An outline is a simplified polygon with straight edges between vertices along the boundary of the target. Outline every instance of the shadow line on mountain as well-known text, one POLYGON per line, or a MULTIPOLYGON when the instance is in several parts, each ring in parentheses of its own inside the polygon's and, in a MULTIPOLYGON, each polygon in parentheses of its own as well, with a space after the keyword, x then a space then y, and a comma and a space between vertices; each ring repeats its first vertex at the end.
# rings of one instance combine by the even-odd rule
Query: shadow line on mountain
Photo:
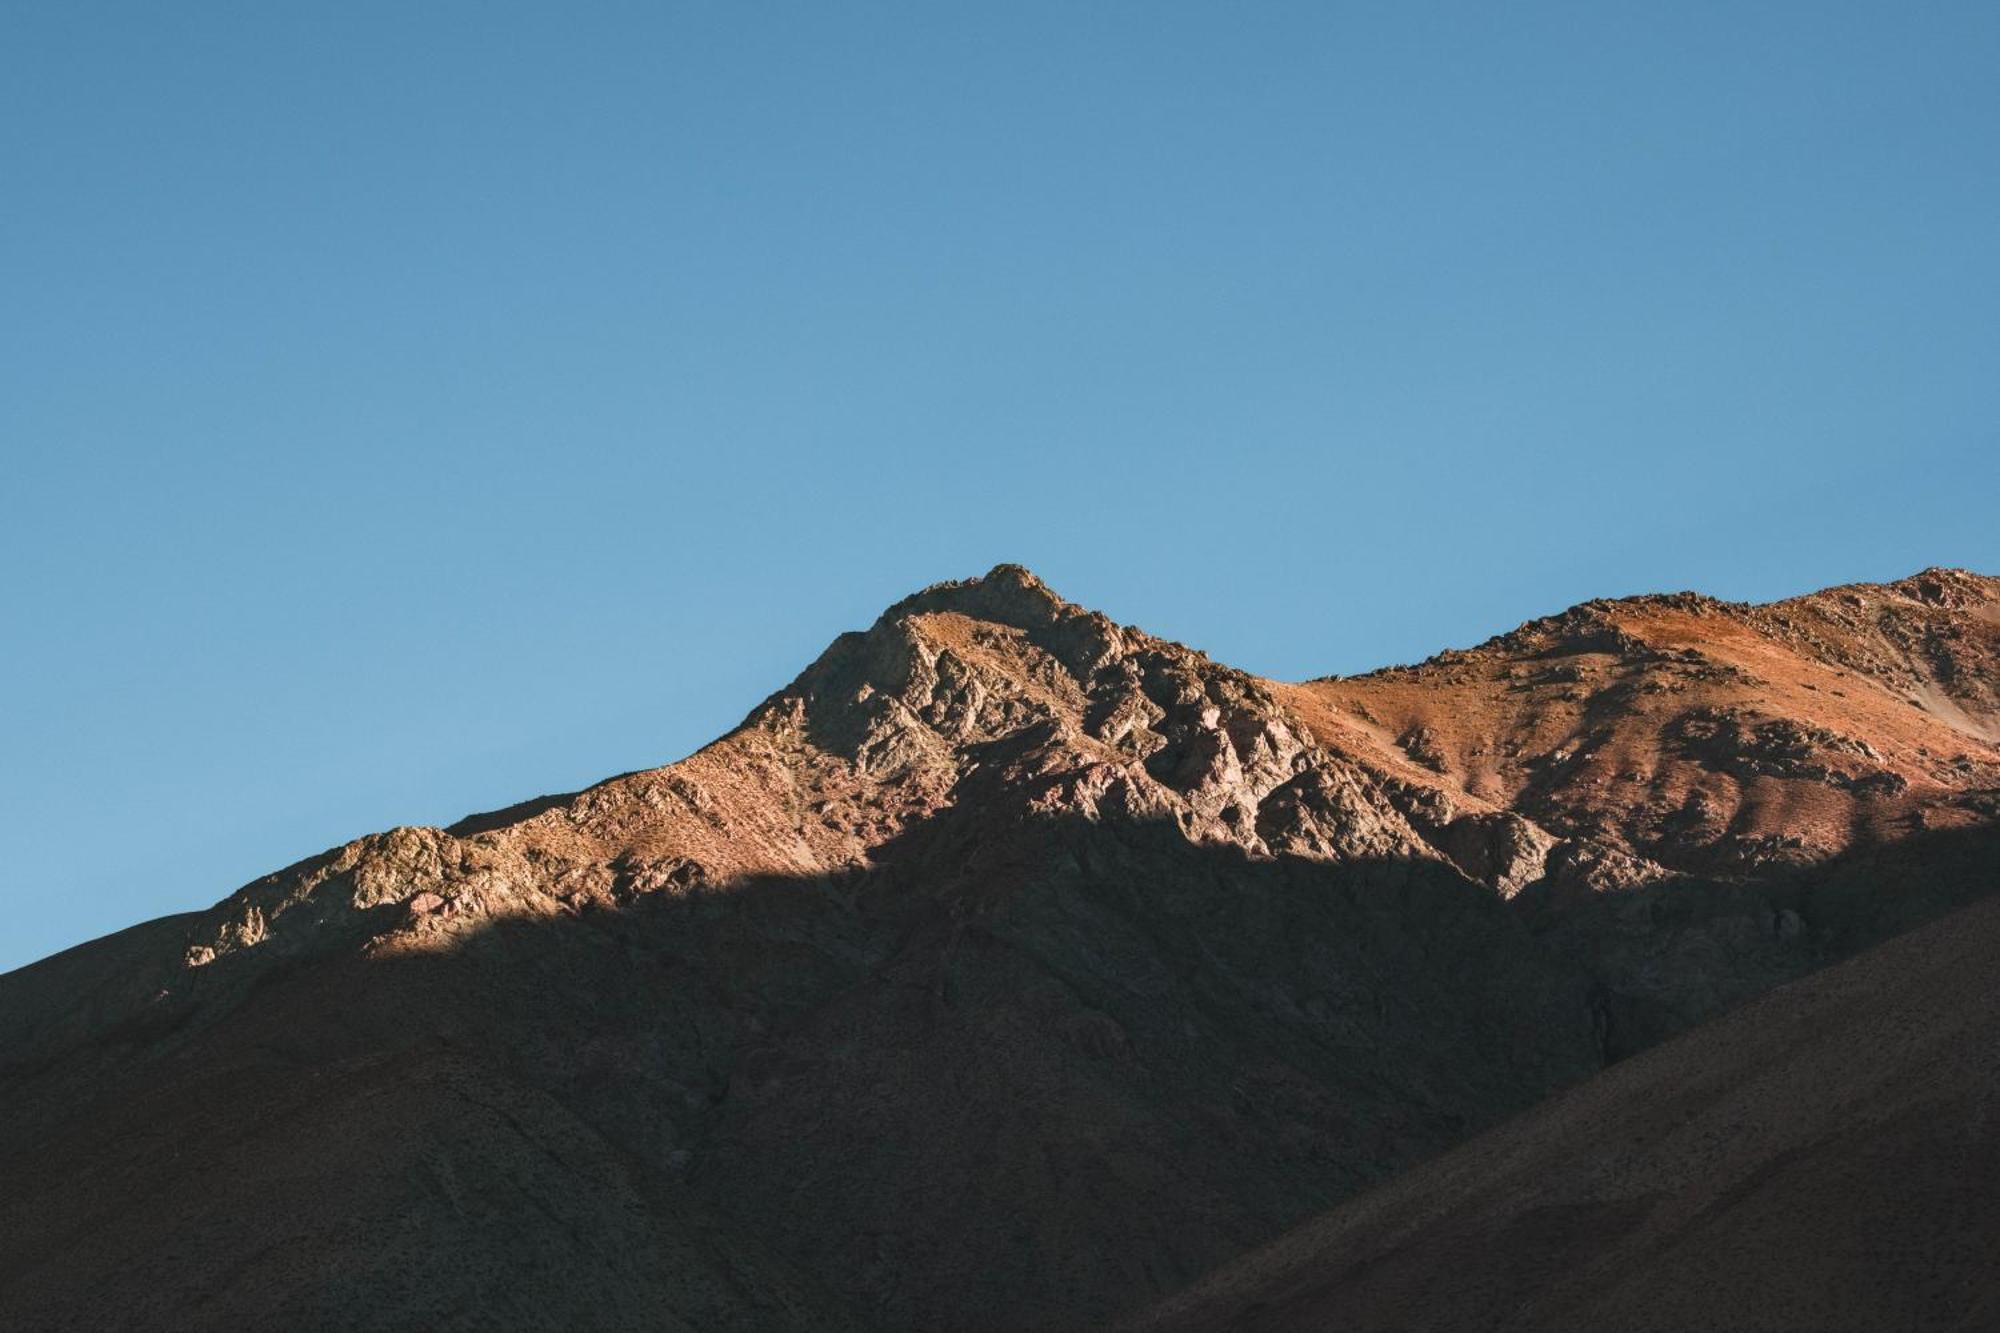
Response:
MULTIPOLYGON (((575 1245, 564 1230, 681 1257, 637 1283, 700 1327, 1088 1327, 1150 1301, 1306 1218, 1722 1008, 1991 888, 1999 858, 1993 829, 1933 832, 1757 886, 1683 881, 1605 897, 1550 920, 1505 903, 1439 862, 1400 858, 1339 865, 1191 845, 1170 822, 1024 816, 1004 827, 946 816, 883 845, 873 866, 844 876, 751 879, 563 915, 485 920, 434 951, 261 960, 254 948, 196 971, 194 992, 41 1066, 6 1068, 6 1174, 20 1183, 3 1230, 9 1285, 59 1264, 115 1293, 126 1269, 167 1281, 142 1246, 94 1242, 103 1214, 74 1212, 77 1181, 123 1178, 143 1201, 214 1190, 246 1142, 282 1146, 315 1178, 361 1192, 344 1217, 314 1217, 298 1197, 245 1180, 219 1188, 244 1227, 277 1209, 334 1250, 331 1265, 425 1310, 429 1296, 399 1284, 395 1228, 354 1240, 354 1217, 421 1216, 425 1235, 514 1257, 575 1245), (454 1135, 472 1135, 488 1172, 591 1160, 633 1218, 463 1227, 446 1196, 405 1197, 427 1153, 453 1153, 454 1135), (1678 998, 1631 984, 1677 958, 1703 982, 1678 998), (714 1294, 745 1285, 789 1294, 799 1319, 714 1294), (1749 959, 1731 985, 1714 985, 1717 959, 1749 959), (325 1107, 347 1107, 346 1128, 323 1125, 325 1107), (375 1119, 378 1094, 405 1119, 375 1119)), ((215 1253, 238 1253, 255 1238, 204 1210, 215 1253)), ((387 927, 406 908, 384 904, 357 928, 387 927)))
MULTIPOLYGON (((751 1271, 823 1323, 895 1328, 1088 1327, 1144 1302, 1636 1049, 1994 887, 1995 830, 1933 831, 1754 885, 1682 880, 1604 897, 1553 917, 1502 902, 1439 861, 1397 858, 1339 864, 1189 844, 1172 822, 1033 815, 1001 824, 946 813, 880 848, 874 866, 844 875, 755 878, 552 915, 486 919, 432 950, 262 958, 254 947, 198 970, 185 999, 123 1019, 65 1055, 4 1065, 7 1174, 20 1182, 3 1236, 15 1276, 58 1259, 90 1274, 91 1228, 55 1196, 103 1175, 146 1182, 141 1198, 168 1198, 223 1169, 243 1137, 286 1143, 320 1174, 367 1173, 411 1147, 451 1153, 449 1132, 359 1120, 348 1148, 286 1138, 317 1101, 345 1105, 391 1068, 416 1088, 412 1126, 471 1100, 515 1109, 479 1133, 498 1161, 541 1149, 596 1160, 637 1202, 634 1227, 726 1291, 751 1271), (1668 963, 1693 971, 1685 994, 1638 984, 1668 963)), ((447 1200, 412 1203, 384 1183, 354 1208, 414 1208, 426 1227, 457 1237, 447 1200)), ((394 1229, 379 1242, 346 1240, 352 1271, 384 1282, 394 1229)), ((729 1327, 728 1299, 654 1294, 708 1326, 729 1327)), ((103 1252, 105 1283, 126 1263, 151 1272, 139 1241, 103 1252)), ((253 1182, 237 1185, 245 1220, 278 1206, 253 1182)), ((394 923, 407 908, 388 903, 355 924, 363 935, 394 923)), ((88 960, 69 958, 59 972, 73 987, 88 960)), ((499 1250, 550 1243, 526 1230, 499 1250)), ((305 1217, 313 1235, 348 1223, 305 1217)))
MULTIPOLYGON (((486 919, 435 950, 286 958, 253 946, 194 971, 187 996, 41 1068, 7 1070, 5 1288, 33 1290, 58 1266, 73 1275, 33 1317, 71 1300, 111 1317, 92 1290, 172 1283, 138 1237, 113 1245, 76 1181, 121 1180, 139 1212, 205 1191, 219 1201, 196 1225, 203 1254, 251 1254, 274 1213, 311 1236, 336 1271, 430 1308, 391 1268, 397 1229, 355 1226, 416 1208, 428 1245, 568 1250, 570 1228, 464 1235, 446 1200, 410 1201, 396 1183, 432 1152, 474 1151, 525 1173, 517 1157, 600 1158, 641 1207, 638 1239, 603 1219, 576 1227, 686 1254, 702 1286, 745 1264, 763 1285, 803 1293, 799 1327, 1085 1327, 1186 1282, 1231 1255, 1591 1066, 1577 988, 1522 962, 1526 937, 1499 903, 1437 862, 1253 862, 1233 849, 1189 847, 1175 826, 1028 818, 1001 834, 940 826, 887 847, 878 866, 852 876, 754 879, 558 916, 486 919), (284 1172, 321 1182, 380 1174, 340 1216, 320 1217, 228 1164, 261 1160, 250 1145, 283 1145, 284 1172), (513 1121, 443 1132, 435 1122, 463 1102, 506 1108, 513 1121), (1572 1061, 1542 1049, 1531 1014, 1570 1013, 1572 1061), (322 1106, 347 1107, 340 1130, 323 1122, 322 1106), (378 1092, 382 1069, 400 1070, 396 1092, 378 1092), (385 1124, 368 1097, 403 1108, 385 1124)), ((729 1310, 697 1302, 674 1306, 699 1327, 729 1327, 729 1310)), ((357 936, 392 923, 407 908, 384 904, 351 924, 357 936)), ((306 1297, 273 1272, 276 1304, 306 1297)), ((195 1224, 156 1214, 162 1231, 195 1224)))

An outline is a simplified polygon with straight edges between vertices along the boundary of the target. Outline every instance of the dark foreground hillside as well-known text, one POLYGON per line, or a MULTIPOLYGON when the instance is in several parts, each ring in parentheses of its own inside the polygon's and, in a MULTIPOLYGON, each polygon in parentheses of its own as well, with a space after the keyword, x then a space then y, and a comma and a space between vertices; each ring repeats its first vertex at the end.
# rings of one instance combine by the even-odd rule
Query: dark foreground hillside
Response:
POLYGON ((1689 1330, 1976 1330, 2000 1327, 2000 933, 2000 902, 1986 901, 1797 983, 1634 1059, 1305 1226, 1123 1328, 1132 1333, 1430 1330, 1434 1333, 1537 1333, 1586 1329, 1618 1333, 1689 1330))
MULTIPOLYGON (((1431 1176, 1399 1174, 1559 1093, 1610 1099, 1654 1064, 1617 1062, 1994 889, 2000 858, 2000 583, 1952 570, 1755 608, 1686 595, 1590 604, 1415 668, 1296 685, 1258 679, 1063 601, 1025 571, 1010 567, 912 596, 830 649, 734 731, 685 761, 459 823, 368 836, 245 886, 209 910, 142 925, 0 978, 0 1328, 1066 1330, 1126 1318, 1349 1199, 1368 1209, 1431 1176)), ((1984 1122, 1950 1130, 1970 1083, 1923 1101, 1927 1066, 1880 1064, 1909 1198, 1820 1172, 1822 1136, 1757 1138, 1748 1117, 1793 1100, 1801 1134, 1875 1093, 1809 1061, 1823 1035, 1802 1019, 1791 1038, 1732 1065, 1728 1039, 1699 1034, 1648 1059, 1723 1046, 1674 1077, 1693 1119, 1581 1134, 1558 1151, 1575 1178, 1538 1211, 1408 1252, 1449 1312, 1582 1279, 1547 1257, 1598 1238, 1695 1247, 1708 1232, 1679 1212, 1672 1171, 1728 1167, 1747 1183, 1714 1216, 1727 1220, 1810 1166, 1833 1254, 1916 1300, 1906 1252, 1854 1249, 1876 1212, 1934 1201, 1932 1225, 1951 1229, 1959 1179, 1925 1186, 1933 1145, 1971 1134, 1953 1172, 1987 1166, 1984 1122), (1660 1175, 1617 1184, 1629 1155, 1658 1150, 1660 1175)), ((1981 1028, 1913 1026, 1893 1056, 1947 1060, 1981 1028)), ((1907 1006, 1944 1003, 1973 973, 1909 973, 1907 1006)), ((1889 1033, 1859 1002, 1825 1021, 1889 1033)), ((1963 950, 1987 925, 1923 936, 1963 950)), ((1773 1311, 1807 1278, 1769 1276, 1773 1311)), ((1401 1260, 1377 1265, 1393 1313, 1401 1260)), ((1704 1280, 1666 1264, 1660 1284, 1704 1280)))

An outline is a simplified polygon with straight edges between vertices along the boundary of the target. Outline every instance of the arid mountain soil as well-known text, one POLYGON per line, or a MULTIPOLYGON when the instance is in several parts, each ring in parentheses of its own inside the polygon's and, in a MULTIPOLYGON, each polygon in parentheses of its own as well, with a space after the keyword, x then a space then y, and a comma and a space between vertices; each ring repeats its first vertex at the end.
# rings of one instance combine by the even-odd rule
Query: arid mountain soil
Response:
POLYGON ((683 762, 439 829, 404 828, 357 841, 247 886, 209 911, 142 925, 0 979, 0 1323, 38 1327, 589 1327, 987 1329, 1092 1327, 1152 1302, 1311 1216, 1651 1044, 1995 887, 1990 828, 2000 821, 2000 581, 1947 570, 1755 608, 1684 596, 1589 604, 1468 651, 1363 678, 1290 685, 1257 679, 1065 603, 1023 570, 928 589, 846 636, 729 735, 683 762))
POLYGON ((2000 1075, 2000 902, 1985 901, 1766 997, 1636 1058, 1299 1229, 1124 1327, 1127 1333, 1291 1333, 1425 1329, 1435 1333, 1677 1333, 1694 1328, 1763 1331, 1973 1330, 2000 1327, 2000 1075))

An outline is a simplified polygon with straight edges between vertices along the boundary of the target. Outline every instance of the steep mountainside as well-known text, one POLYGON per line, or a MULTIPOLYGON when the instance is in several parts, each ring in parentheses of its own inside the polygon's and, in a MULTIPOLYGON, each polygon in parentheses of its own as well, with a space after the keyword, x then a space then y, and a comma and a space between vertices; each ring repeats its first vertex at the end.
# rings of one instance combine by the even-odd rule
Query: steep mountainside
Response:
POLYGON ((1079 1328, 1142 1305, 1334 1203, 1660 1038, 1993 887, 1985 830, 2000 817, 2000 582, 1948 570, 1756 608, 1683 596, 1592 604, 1415 668, 1293 686, 1257 679, 1064 602, 1020 568, 915 595, 829 650, 729 735, 683 762, 458 824, 367 837, 247 886, 209 911, 143 925, 0 979, 0 1321, 30 1327, 213 1327, 231 1320, 333 1327, 1079 1328))
POLYGON ((2000 1325, 2000 1128, 1992 1123, 2000 1098, 2000 904, 1989 900, 1783 989, 1617 1068, 1300 1229, 1126 1326, 1127 1333, 1301 1333, 1423 1329, 1435 1333, 1676 1333, 1690 1329, 1850 1332, 1989 1329, 2000 1325))

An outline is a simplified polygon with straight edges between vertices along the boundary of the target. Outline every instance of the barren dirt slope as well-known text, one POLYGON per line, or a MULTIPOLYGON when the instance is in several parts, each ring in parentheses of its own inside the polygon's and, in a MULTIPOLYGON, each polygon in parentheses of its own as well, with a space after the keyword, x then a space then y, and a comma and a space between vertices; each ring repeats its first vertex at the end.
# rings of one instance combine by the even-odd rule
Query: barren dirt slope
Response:
POLYGON ((1589 1329, 1613 1333, 1676 1333, 1680 1330, 1979 1330, 2000 1325, 2000 990, 2000 903, 1986 901, 1781 990, 1628 1062, 1315 1221, 1124 1327, 1131 1333, 1284 1333, 1322 1329, 1502 1333, 1589 1329))

